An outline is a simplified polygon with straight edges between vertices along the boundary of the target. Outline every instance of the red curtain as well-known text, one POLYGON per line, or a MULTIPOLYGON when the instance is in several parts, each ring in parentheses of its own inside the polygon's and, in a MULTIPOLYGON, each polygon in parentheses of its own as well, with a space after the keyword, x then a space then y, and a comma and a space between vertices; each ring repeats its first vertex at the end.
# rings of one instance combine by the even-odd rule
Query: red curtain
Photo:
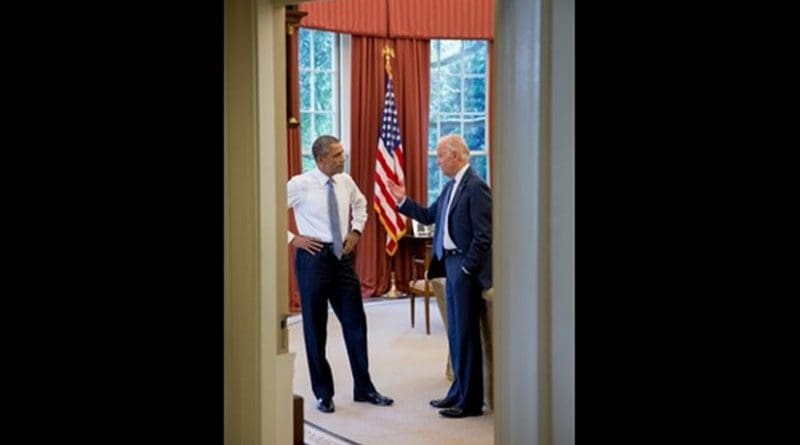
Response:
POLYGON ((385 0, 380 1, 372 0, 321 0, 317 1, 301 3, 298 9, 309 13, 303 20, 303 27, 335 32, 362 35, 367 35, 385 37, 387 28, 387 4, 385 0))
POLYGON ((494 0, 387 0, 388 6, 388 35, 396 38, 401 37, 423 39, 492 39, 494 30, 494 0))
POLYGON ((494 27, 494 0, 328 0, 301 3, 299 9, 308 13, 302 25, 311 28, 350 34, 392 38, 437 39, 493 39, 494 27))
MULTIPOLYGON (((404 172, 407 192, 410 198, 424 205, 427 201, 428 157, 428 135, 430 76, 430 40, 397 39, 394 46, 396 57, 393 61, 394 82, 397 108, 406 163, 404 172)), ((408 284, 412 276, 412 259, 414 243, 411 239, 405 237, 400 241, 398 251, 394 257, 394 269, 397 279, 397 286, 400 291, 408 293, 408 284)), ((411 223, 408 219, 409 233, 411 230, 411 223)))
MULTIPOLYGON (((406 162, 405 171, 407 192, 413 199, 424 202, 427 191, 427 148, 430 57, 429 42, 418 40, 397 40, 369 37, 352 36, 351 56, 351 175, 366 197, 371 210, 373 197, 376 154, 385 89, 384 60, 381 51, 386 44, 394 48, 396 57, 392 61, 396 99, 402 143, 406 162)), ((392 265, 396 274, 396 287, 406 293, 411 274, 411 242, 401 239, 397 253, 392 258, 387 255, 384 248, 386 233, 374 211, 370 211, 370 215, 358 247, 356 269, 361 281, 363 297, 379 296, 389 290, 392 265)))

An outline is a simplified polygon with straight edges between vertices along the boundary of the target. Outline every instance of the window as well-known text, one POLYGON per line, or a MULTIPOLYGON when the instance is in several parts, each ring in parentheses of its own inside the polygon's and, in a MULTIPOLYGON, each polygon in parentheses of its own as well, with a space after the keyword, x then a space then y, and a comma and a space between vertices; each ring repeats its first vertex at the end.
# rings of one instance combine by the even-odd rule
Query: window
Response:
POLYGON ((299 28, 299 60, 301 148, 303 172, 313 169, 316 165, 310 147, 318 136, 326 134, 340 136, 339 65, 339 35, 335 33, 299 28))
POLYGON ((431 77, 429 127, 428 186, 428 205, 434 202, 449 179, 442 175, 436 163, 436 143, 440 137, 453 133, 461 134, 470 149, 470 164, 485 181, 489 182, 487 99, 487 68, 488 50, 486 40, 431 40, 431 77))

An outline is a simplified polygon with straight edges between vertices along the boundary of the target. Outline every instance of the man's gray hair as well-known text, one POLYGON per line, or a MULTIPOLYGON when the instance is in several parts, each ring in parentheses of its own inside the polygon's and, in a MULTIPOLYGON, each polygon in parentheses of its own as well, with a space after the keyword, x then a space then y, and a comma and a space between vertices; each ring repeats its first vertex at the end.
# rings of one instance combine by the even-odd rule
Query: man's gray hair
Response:
POLYGON ((461 159, 469 159, 470 155, 470 150, 462 136, 455 134, 449 134, 439 139, 439 143, 447 147, 449 151, 458 153, 461 159))

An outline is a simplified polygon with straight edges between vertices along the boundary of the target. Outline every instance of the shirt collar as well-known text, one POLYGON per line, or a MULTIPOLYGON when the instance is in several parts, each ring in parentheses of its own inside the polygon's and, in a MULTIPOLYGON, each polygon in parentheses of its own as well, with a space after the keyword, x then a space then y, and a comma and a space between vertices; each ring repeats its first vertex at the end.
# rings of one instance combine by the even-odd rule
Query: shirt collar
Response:
MULTIPOLYGON (((321 184, 319 185, 326 185, 329 179, 329 177, 325 174, 317 167, 314 168, 314 169, 310 171, 311 175, 321 184)), ((335 174, 334 177, 336 176, 335 174)), ((334 181, 335 183, 335 178, 334 181)))
POLYGON ((470 164, 466 163, 458 172, 455 176, 454 179, 456 184, 460 183, 460 181, 463 177, 467 169, 469 168, 470 164))

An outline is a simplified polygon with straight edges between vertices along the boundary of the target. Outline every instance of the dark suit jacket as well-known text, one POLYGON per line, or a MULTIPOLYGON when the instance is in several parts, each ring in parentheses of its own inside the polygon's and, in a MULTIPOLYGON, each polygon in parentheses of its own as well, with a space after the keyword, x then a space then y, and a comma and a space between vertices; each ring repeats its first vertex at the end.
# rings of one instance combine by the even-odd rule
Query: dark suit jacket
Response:
MULTIPOLYGON (((463 252, 464 258, 463 267, 478 279, 484 289, 492 288, 492 273, 491 269, 492 259, 492 198, 490 188, 475 172, 472 167, 468 167, 457 188, 450 209, 448 218, 449 234, 456 246, 463 252)), ((445 188, 436 201, 427 209, 408 198, 398 210, 402 213, 426 225, 436 223, 438 227, 440 223, 437 219, 439 205, 446 206, 450 188, 445 188)), ((445 276, 443 261, 439 261, 434 254, 428 272, 428 278, 445 276)))

